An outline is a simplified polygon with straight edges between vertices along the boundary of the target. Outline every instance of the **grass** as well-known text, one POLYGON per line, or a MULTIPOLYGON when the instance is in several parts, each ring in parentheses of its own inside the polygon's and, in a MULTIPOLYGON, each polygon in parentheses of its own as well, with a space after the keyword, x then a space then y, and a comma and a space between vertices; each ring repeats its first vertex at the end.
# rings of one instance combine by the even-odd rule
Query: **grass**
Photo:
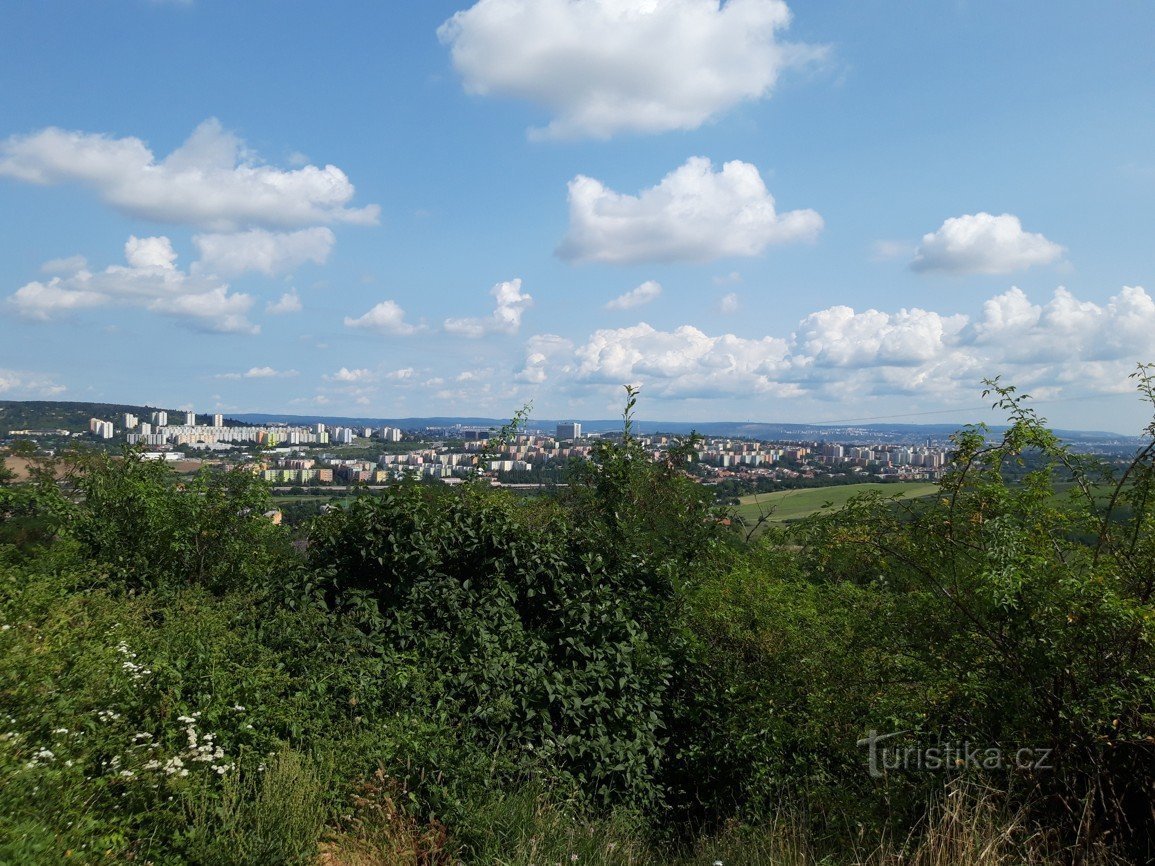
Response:
POLYGON ((938 492, 938 485, 930 482, 896 482, 890 483, 868 482, 840 486, 781 491, 771 493, 744 496, 735 511, 747 526, 753 526, 766 512, 772 512, 768 522, 780 523, 803 518, 829 509, 836 510, 844 506, 853 497, 869 492, 878 492, 884 496, 904 499, 921 498, 938 492))
POLYGON ((681 850, 653 844, 641 825, 622 812, 594 819, 572 811, 564 802, 532 788, 497 791, 478 806, 469 840, 452 839, 437 823, 423 826, 386 798, 359 799, 358 815, 344 833, 333 834, 322 846, 321 866, 419 866, 433 864, 501 866, 573 866, 700 866, 717 862, 729 866, 1054 866, 1075 862, 1090 866, 1124 866, 1125 858, 1098 844, 1064 847, 1030 824, 1022 812, 1008 814, 995 791, 959 780, 949 785, 905 838, 874 837, 867 832, 832 851, 829 840, 819 844, 801 818, 785 813, 753 826, 733 823, 681 850))

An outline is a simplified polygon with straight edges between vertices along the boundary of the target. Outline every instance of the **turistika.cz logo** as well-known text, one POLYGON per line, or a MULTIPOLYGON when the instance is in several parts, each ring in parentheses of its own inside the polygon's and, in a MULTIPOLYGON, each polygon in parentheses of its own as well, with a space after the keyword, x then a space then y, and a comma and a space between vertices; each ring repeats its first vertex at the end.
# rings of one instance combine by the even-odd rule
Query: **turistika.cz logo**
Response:
POLYGON ((1013 769, 1020 770, 1048 770, 1053 768, 1050 762, 1051 748, 1024 747, 1013 749, 980 746, 966 741, 959 743, 940 743, 930 747, 919 744, 898 745, 888 742, 910 732, 909 730, 883 734, 873 729, 868 731, 866 737, 857 741, 859 747, 867 747, 869 772, 872 778, 881 778, 889 771, 940 771, 956 769, 991 770, 1013 769))

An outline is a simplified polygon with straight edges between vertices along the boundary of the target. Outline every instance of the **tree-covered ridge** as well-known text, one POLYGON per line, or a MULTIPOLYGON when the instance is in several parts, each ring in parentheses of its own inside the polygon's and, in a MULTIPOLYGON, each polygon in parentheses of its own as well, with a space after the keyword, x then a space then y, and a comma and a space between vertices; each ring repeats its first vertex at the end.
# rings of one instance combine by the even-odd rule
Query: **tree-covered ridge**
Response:
MULTIPOLYGON (((749 545, 682 470, 694 448, 673 449, 664 463, 650 462, 631 434, 632 391, 621 441, 605 442, 557 496, 523 499, 472 481, 458 489, 403 483, 316 518, 300 537, 270 522, 268 489, 250 474, 206 469, 190 483, 137 456, 76 455, 20 484, 0 483, 0 862, 309 863, 861 863, 1148 862, 1153 857, 1155 564, 1155 439, 1123 473, 1070 453, 1015 390, 992 381, 988 395, 1009 415, 1005 433, 969 428, 955 435, 955 463, 936 498, 895 502, 874 493, 838 511, 771 528, 749 545), (961 743, 1026 761, 921 763, 909 758, 961 743), (875 755, 871 731, 896 747, 875 755), (1031 472, 1009 471, 1028 456, 1031 472)), ((1145 398, 1155 397, 1148 367, 1136 379, 1145 398)))
POLYGON ((126 412, 147 420, 152 412, 164 407, 157 407, 91 402, 53 401, 0 401, 0 432, 6 433, 15 430, 50 430, 63 429, 74 433, 87 431, 89 420, 94 417, 113 421, 119 426, 126 412))

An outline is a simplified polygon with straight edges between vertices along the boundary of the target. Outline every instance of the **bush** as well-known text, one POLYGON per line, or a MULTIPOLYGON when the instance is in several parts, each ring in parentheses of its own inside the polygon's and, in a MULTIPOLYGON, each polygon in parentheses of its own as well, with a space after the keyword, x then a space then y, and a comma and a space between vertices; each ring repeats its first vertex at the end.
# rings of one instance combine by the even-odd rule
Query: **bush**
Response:
POLYGON ((75 481, 84 506, 74 511, 66 529, 79 541, 86 556, 107 565, 109 576, 128 589, 198 585, 215 592, 266 585, 278 570, 290 567, 289 539, 264 516, 272 507, 267 486, 250 471, 203 468, 189 483, 177 483, 171 470, 161 462, 143 460, 139 452, 130 452, 121 459, 98 453, 87 461, 75 481))
POLYGON ((598 545, 600 538, 553 506, 528 507, 507 496, 472 487, 464 492, 404 484, 322 517, 315 526, 310 553, 319 589, 335 611, 356 611, 379 645, 420 658, 434 682, 440 703, 478 744, 523 755, 522 766, 560 766, 598 801, 652 802, 658 796, 652 781, 661 755, 661 714, 670 671, 670 578, 640 555, 619 558, 598 545))

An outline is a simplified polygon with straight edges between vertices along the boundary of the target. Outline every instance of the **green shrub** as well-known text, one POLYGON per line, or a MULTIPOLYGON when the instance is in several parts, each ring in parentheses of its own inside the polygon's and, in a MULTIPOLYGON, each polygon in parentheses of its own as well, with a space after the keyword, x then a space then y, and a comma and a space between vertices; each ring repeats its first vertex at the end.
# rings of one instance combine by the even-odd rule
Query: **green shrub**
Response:
POLYGON ((66 528, 79 541, 86 556, 107 565, 109 576, 125 587, 134 589, 199 585, 216 592, 267 585, 282 570, 291 568, 289 537, 263 515, 273 508, 266 483, 246 470, 201 469, 188 483, 178 483, 173 472, 161 462, 144 460, 138 452, 130 452, 121 459, 99 454, 88 460, 76 477, 76 487, 83 504, 73 512, 66 528))
POLYGON ((622 563, 597 547, 597 537, 555 508, 528 508, 509 497, 472 488, 462 493, 415 485, 395 487, 323 517, 315 527, 310 554, 320 589, 336 611, 356 611, 376 640, 391 651, 408 653, 422 661, 445 708, 471 739, 488 748, 522 753, 532 765, 561 766, 600 801, 655 799, 653 776, 661 755, 663 697, 670 673, 668 604, 672 593, 668 577, 639 555, 622 563))

